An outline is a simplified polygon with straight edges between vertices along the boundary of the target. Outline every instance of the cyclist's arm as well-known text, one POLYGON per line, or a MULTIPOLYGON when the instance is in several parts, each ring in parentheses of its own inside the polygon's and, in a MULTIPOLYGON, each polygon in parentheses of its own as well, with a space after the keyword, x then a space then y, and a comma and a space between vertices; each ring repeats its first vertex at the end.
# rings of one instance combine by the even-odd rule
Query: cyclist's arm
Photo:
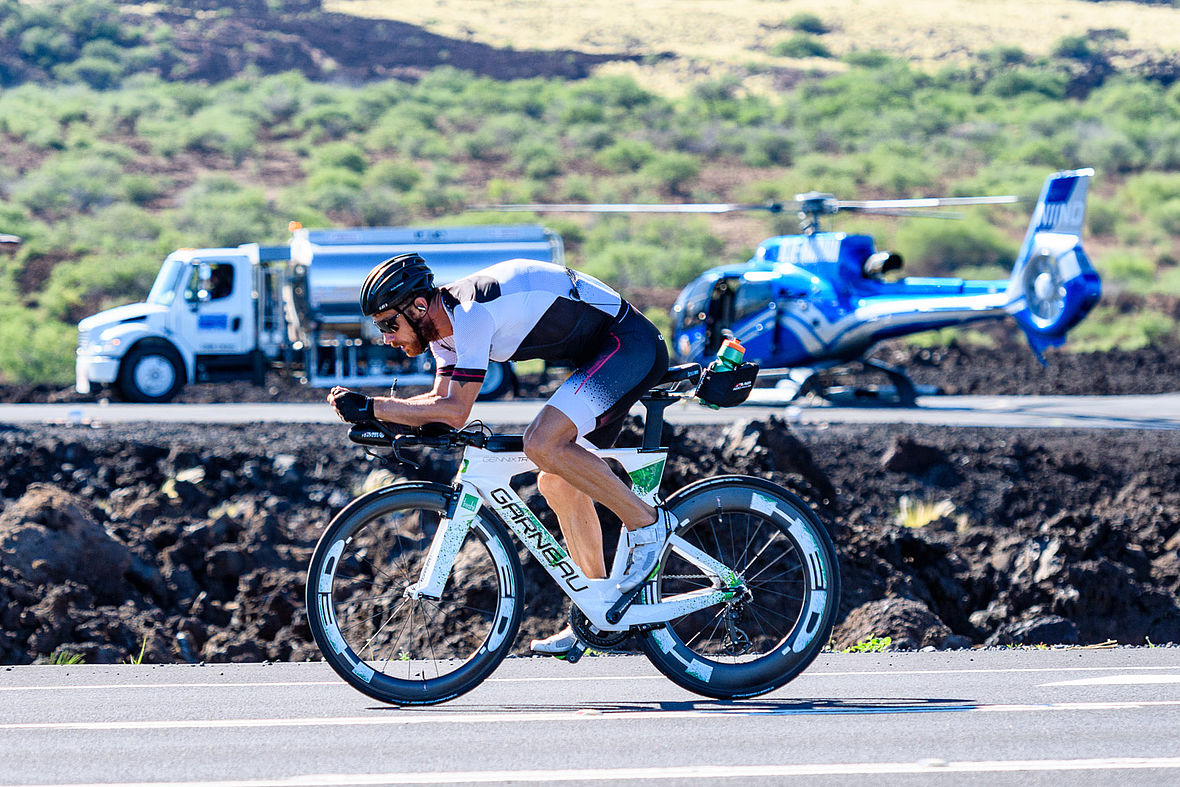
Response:
POLYGON ((476 304, 467 304, 457 309, 452 319, 456 345, 454 351, 432 344, 437 370, 433 391, 406 399, 380 398, 374 399, 374 414, 380 420, 415 426, 435 422, 445 423, 454 428, 460 428, 466 424, 482 385, 482 380, 489 363, 491 337, 495 327, 487 311, 476 304))
POLYGON ((374 397, 374 415, 378 420, 415 426, 436 422, 441 422, 457 429, 466 424, 482 383, 474 381, 461 383, 437 376, 434 390, 408 399, 385 397, 374 397))

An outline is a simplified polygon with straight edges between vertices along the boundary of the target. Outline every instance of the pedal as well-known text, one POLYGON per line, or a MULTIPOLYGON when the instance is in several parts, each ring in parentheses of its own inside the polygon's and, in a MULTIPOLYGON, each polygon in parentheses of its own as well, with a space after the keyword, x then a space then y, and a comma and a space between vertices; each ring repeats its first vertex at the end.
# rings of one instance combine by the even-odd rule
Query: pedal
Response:
POLYGON ((619 598, 605 614, 606 620, 613 625, 619 622, 627 610, 639 596, 647 584, 646 581, 619 598))
POLYGON ((586 644, 579 640, 577 640, 575 645, 568 651, 564 654, 556 656, 556 658, 563 660, 570 664, 577 663, 584 654, 586 650, 586 644))

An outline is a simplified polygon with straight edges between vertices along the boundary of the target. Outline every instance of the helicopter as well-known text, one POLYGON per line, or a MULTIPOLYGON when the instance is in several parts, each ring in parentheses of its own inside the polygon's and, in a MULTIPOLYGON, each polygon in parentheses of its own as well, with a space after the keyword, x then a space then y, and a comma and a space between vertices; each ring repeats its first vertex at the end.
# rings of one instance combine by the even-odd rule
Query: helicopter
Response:
POLYGON ((811 192, 797 195, 794 203, 741 204, 507 205, 497 209, 566 212, 724 213, 757 209, 779 214, 794 206, 800 221, 800 233, 763 239, 749 261, 712 268, 686 285, 672 308, 672 349, 676 362, 708 364, 725 338, 736 338, 745 348, 745 358, 761 365, 760 379, 773 380, 787 401, 811 392, 829 400, 848 391, 828 384, 838 372, 856 369, 885 374, 893 386, 855 391, 853 396, 915 406, 918 390, 903 369, 869 357, 870 351, 882 340, 984 320, 1013 317, 1025 334, 1035 355, 1044 364, 1043 350, 1064 343, 1067 332, 1088 314, 1100 298, 1102 282, 1082 248, 1081 235, 1092 168, 1056 172, 1046 179, 1009 278, 997 280, 915 277, 886 280, 885 275, 903 268, 903 257, 893 252, 876 250, 872 236, 823 231, 820 219, 840 213, 957 218, 954 214, 918 212, 928 208, 1018 202, 1014 196, 845 201, 830 194, 811 192))

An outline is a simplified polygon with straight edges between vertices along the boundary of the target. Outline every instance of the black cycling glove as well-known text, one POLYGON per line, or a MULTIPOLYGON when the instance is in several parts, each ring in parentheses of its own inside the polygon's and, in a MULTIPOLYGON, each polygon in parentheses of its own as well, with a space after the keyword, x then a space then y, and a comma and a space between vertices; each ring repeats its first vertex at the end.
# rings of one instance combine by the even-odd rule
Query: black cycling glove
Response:
POLYGON ((375 420, 373 398, 349 390, 334 399, 335 407, 341 418, 350 423, 355 423, 375 420))

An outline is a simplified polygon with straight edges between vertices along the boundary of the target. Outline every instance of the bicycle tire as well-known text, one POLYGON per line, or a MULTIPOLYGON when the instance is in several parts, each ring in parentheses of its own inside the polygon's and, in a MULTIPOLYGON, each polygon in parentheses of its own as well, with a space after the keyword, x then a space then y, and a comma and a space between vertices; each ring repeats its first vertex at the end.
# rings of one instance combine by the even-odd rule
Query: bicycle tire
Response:
MULTIPOLYGON (((721 699, 752 697, 774 690, 789 682, 811 663, 830 638, 839 604, 839 574, 836 552, 828 532, 809 507, 798 496, 766 480, 744 476, 721 476, 688 486, 668 498, 667 504, 681 522, 675 534, 736 570, 751 594, 683 617, 645 634, 640 640, 641 649, 656 668, 675 683, 698 694, 721 699)), ((712 585, 703 573, 668 546, 656 577, 644 591, 644 603, 712 585)))
POLYGON ((310 562, 306 593, 308 621, 318 647, 334 671, 357 690, 382 702, 401 705, 433 704, 451 699, 475 688, 498 666, 514 644, 523 609, 523 586, 520 560, 502 523, 481 510, 467 532, 440 600, 404 597, 403 590, 419 578, 419 570, 455 491, 450 487, 428 482, 408 482, 376 490, 353 501, 334 518, 321 537, 310 562))

